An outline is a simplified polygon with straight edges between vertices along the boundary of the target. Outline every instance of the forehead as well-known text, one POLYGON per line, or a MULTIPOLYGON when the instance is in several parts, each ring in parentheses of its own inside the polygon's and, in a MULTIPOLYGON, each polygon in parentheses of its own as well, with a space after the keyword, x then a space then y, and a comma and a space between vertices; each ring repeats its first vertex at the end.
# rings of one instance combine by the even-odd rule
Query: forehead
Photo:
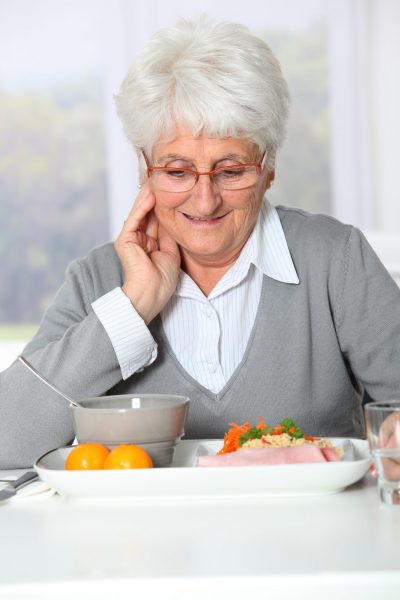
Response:
POLYGON ((193 133, 190 128, 180 124, 177 128, 176 137, 172 140, 165 140, 162 138, 153 146, 153 157, 159 159, 177 156, 190 159, 213 159, 235 154, 239 159, 246 160, 251 158, 254 154, 256 150, 256 145, 249 141, 231 137, 223 138, 213 137, 208 134, 203 132, 196 136, 193 133))

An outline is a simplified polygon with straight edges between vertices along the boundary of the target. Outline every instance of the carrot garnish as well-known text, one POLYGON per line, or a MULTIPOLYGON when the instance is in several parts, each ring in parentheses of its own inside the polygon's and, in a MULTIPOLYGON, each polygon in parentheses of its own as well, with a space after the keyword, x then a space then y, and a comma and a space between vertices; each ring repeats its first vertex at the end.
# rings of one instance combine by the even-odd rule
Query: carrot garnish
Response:
POLYGON ((295 439, 303 438, 309 441, 315 441, 321 439, 311 436, 305 435, 303 431, 297 426, 291 418, 286 418, 279 424, 274 427, 270 427, 266 426, 262 418, 263 417, 259 417, 259 421, 257 425, 252 427, 248 421, 241 425, 235 422, 228 423, 231 428, 225 433, 223 441, 223 447, 216 454, 224 454, 236 451, 244 444, 249 441, 255 439, 259 439, 265 444, 264 436, 270 435, 277 436, 285 433, 295 439))
POLYGON ((240 446, 239 440, 242 434, 245 433, 251 429, 250 424, 246 422, 242 425, 233 422, 229 424, 232 428, 224 435, 223 446, 221 450, 216 454, 223 454, 232 452, 238 450, 240 446))
POLYGON ((284 430, 282 426, 280 425, 278 425, 273 428, 272 435, 280 435, 284 430))
POLYGON ((316 441, 320 440, 320 438, 311 436, 304 434, 303 436, 305 440, 312 441, 316 441))
POLYGON ((259 422, 257 426, 257 429, 261 430, 265 430, 267 427, 264 422, 261 416, 259 418, 259 422))

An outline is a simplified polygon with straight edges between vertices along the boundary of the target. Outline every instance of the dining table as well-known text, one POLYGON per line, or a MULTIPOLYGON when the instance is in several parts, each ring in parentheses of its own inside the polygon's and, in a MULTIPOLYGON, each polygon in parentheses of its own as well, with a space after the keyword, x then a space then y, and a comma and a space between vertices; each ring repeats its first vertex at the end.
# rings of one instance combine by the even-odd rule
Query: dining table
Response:
MULTIPOLYGON (((400 596, 400 507, 380 504, 375 479, 368 473, 361 480, 338 493, 327 494, 253 497, 249 489, 243 497, 223 497, 152 499, 110 498, 70 498, 49 492, 16 497, 0 504, 0 598, 21 599, 94 598, 112 600, 116 598, 142 598, 206 600, 215 598, 304 599, 317 598, 341 600, 348 599, 398 600, 400 596)), ((10 478, 23 472, 19 471, 0 471, 0 479, 10 478)))

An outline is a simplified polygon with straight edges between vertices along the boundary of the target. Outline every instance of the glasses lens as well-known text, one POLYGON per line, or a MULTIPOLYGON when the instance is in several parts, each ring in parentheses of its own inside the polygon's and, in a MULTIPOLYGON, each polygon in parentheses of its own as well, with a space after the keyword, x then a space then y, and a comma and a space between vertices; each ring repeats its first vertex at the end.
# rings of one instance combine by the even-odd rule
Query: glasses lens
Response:
POLYGON ((156 186, 162 191, 177 192, 183 192, 188 191, 194 187, 196 180, 195 174, 177 169, 164 169, 166 170, 153 171, 152 175, 156 186))
POLYGON ((252 186, 257 182, 259 175, 255 166, 242 166, 238 165, 222 169, 213 174, 213 181, 220 189, 233 190, 243 189, 252 186))
MULTIPOLYGON (((238 190, 253 186, 257 183, 259 176, 256 166, 248 166, 234 165, 220 170, 212 174, 212 182, 221 190, 238 190)), ((152 171, 152 177, 157 188, 162 191, 173 192, 177 193, 190 191, 194 186, 196 182, 196 174, 191 172, 177 169, 166 168, 152 171)))

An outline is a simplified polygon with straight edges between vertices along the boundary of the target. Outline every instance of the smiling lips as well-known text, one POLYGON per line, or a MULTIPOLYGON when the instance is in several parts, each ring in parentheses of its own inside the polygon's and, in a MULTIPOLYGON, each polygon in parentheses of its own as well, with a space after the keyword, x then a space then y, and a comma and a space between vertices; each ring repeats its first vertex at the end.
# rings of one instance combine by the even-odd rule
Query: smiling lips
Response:
POLYGON ((216 217, 197 217, 189 215, 185 213, 181 213, 186 219, 194 223, 205 224, 211 224, 216 223, 221 220, 226 216, 226 215, 227 214, 216 217))

